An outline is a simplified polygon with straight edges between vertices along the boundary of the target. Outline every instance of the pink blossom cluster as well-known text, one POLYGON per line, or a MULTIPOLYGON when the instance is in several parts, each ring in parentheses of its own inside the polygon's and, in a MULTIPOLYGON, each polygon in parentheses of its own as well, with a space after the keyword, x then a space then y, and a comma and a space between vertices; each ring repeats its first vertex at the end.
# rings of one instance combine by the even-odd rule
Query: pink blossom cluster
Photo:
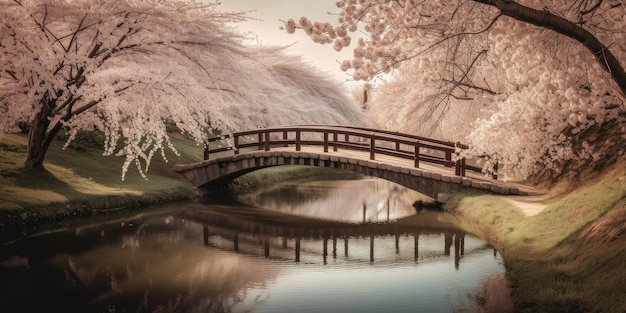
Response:
POLYGON ((242 36, 231 31, 227 24, 243 20, 242 14, 223 12, 216 9, 217 3, 206 4, 187 0, 78 0, 74 1, 56 0, 0 0, 0 134, 19 131, 18 123, 31 123, 42 112, 50 112, 43 118, 50 121, 49 129, 60 125, 69 135, 69 144, 78 130, 99 130, 105 133, 104 154, 123 157, 122 179, 132 165, 144 176, 154 155, 160 155, 167 161, 165 151, 176 152, 167 127, 172 125, 197 142, 199 152, 207 138, 216 131, 225 133, 243 129, 276 125, 321 123, 356 124, 363 119, 362 114, 338 84, 324 76, 300 58, 286 55, 281 47, 248 48, 242 45, 242 36))
MULTIPOLYGON (((496 0, 492 1, 341 0, 336 2, 338 9, 337 27, 353 32, 358 31, 367 34, 354 42, 352 59, 340 62, 341 70, 351 72, 355 80, 369 81, 387 72, 384 82, 370 92, 369 114, 380 126, 471 143, 473 148, 469 156, 484 157, 486 172, 495 163, 513 175, 525 175, 546 169, 557 171, 564 160, 577 159, 599 159, 594 142, 584 142, 575 150, 573 143, 594 125, 602 125, 608 121, 624 122, 626 100, 623 90, 602 62, 581 42, 559 33, 518 20, 513 13, 501 14, 509 6, 518 6, 518 10, 543 14, 567 21, 570 28, 578 27, 598 39, 620 61, 622 70, 626 64, 626 4, 621 1, 496 0)), ((323 31, 314 36, 331 37, 323 31)), ((291 32, 302 26, 294 24, 291 32)))

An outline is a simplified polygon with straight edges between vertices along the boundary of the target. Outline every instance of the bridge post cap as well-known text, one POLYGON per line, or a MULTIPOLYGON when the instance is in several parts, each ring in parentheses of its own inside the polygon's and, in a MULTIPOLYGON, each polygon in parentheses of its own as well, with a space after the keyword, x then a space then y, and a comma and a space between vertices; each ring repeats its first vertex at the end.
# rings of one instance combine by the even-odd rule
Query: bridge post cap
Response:
POLYGON ((382 170, 391 171, 391 165, 382 163, 378 165, 378 168, 382 170))
POLYGON ((415 168, 411 168, 409 171, 409 172, 412 176, 421 177, 423 173, 423 171, 419 169, 415 168))
POLYGON ((466 186, 468 187, 472 185, 472 179, 470 178, 465 177, 461 177, 461 185, 466 186))
POLYGON ((377 162, 371 161, 367 161, 367 167, 374 169, 377 169, 379 164, 377 162))
POLYGON ((397 173, 400 173, 401 172, 401 168, 400 166, 392 165, 390 167, 390 171, 397 173))
POLYGON ((462 178, 461 184, 464 186, 471 186, 473 181, 471 178, 463 177, 462 178))

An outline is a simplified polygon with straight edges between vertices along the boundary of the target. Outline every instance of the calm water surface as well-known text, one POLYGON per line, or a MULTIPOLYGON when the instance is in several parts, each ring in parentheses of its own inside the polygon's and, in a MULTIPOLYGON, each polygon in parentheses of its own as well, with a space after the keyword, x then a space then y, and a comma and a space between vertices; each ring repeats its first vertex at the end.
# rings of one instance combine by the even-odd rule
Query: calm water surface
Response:
POLYGON ((475 295, 489 279, 503 275, 504 269, 499 255, 481 240, 455 229, 414 226, 438 222, 437 213, 416 211, 412 204, 420 195, 384 181, 365 177, 343 177, 330 180, 288 182, 238 196, 236 202, 225 204, 180 204, 149 215, 83 227, 37 237, 4 250, 0 258, 0 312, 324 312, 471 312, 475 306, 475 295))

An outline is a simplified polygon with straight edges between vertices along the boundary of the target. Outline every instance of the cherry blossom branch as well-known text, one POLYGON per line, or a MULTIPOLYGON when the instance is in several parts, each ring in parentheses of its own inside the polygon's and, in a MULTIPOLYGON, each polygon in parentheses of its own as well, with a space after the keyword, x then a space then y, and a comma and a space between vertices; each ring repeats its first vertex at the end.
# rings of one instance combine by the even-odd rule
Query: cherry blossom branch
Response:
POLYGON ((531 8, 510 0, 472 0, 474 1, 498 8, 502 14, 513 18, 517 20, 529 23, 533 25, 547 28, 578 41, 592 53, 600 65, 610 74, 624 96, 626 96, 626 72, 620 62, 607 47, 595 36, 585 29, 566 19, 552 13, 531 8))

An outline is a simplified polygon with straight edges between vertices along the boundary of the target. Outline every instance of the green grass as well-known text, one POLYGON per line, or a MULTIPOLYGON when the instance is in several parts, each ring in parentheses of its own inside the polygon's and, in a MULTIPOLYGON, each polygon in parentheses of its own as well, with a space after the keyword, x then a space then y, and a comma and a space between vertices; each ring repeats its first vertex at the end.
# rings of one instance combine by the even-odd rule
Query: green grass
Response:
POLYGON ((85 215, 92 215, 104 210, 117 209, 123 207, 138 207, 167 201, 188 199, 196 196, 196 191, 188 182, 176 177, 171 171, 171 166, 175 163, 185 163, 201 160, 202 150, 191 141, 183 138, 173 138, 174 143, 181 155, 168 154, 169 163, 165 163, 159 155, 155 156, 145 180, 134 167, 130 168, 124 181, 121 177, 122 157, 102 156, 102 150, 88 145, 70 147, 62 151, 63 140, 55 140, 48 151, 43 170, 28 171, 23 169, 25 155, 26 135, 7 134, 0 137, 0 221, 7 220, 11 223, 38 223, 58 219, 64 216, 85 215))
POLYGON ((626 312, 626 251, 626 186, 624 182, 626 170, 619 166, 612 171, 608 171, 601 178, 571 192, 549 200, 545 209, 537 215, 525 216, 520 208, 500 197, 468 194, 458 195, 447 209, 455 211, 458 225, 486 239, 500 251, 506 263, 507 273, 512 284, 513 298, 517 312, 626 312))

